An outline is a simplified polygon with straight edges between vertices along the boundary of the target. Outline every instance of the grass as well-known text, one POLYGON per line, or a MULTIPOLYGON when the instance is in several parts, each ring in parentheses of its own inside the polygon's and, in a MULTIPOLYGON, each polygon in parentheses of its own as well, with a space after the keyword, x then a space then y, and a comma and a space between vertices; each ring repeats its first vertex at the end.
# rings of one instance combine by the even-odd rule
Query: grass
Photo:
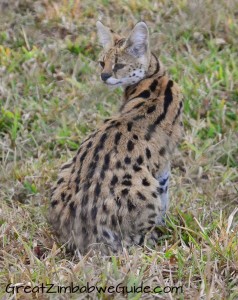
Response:
MULTIPOLYGON (((238 2, 221 0, 213 1, 162 0, 155 3, 148 1, 108 1, 104 0, 90 1, 71 0, 49 1, 1 1, 0 30, 0 255, 0 298, 5 299, 47 299, 53 295, 37 292, 37 285, 52 283, 63 286, 72 284, 83 286, 88 283, 102 288, 121 284, 124 288, 123 293, 100 293, 94 290, 87 296, 91 299, 238 299, 238 145, 238 53, 237 49, 238 33, 238 2), (100 49, 96 39, 95 21, 100 18, 123 33, 141 19, 146 21, 151 31, 151 46, 167 67, 173 79, 179 83, 183 90, 185 107, 184 112, 185 135, 174 158, 170 191, 171 204, 165 232, 156 249, 134 247, 129 253, 125 250, 122 255, 111 257, 81 257, 77 252, 73 258, 65 250, 64 245, 59 245, 46 220, 50 184, 56 179, 58 168, 71 157, 84 137, 101 123, 102 119, 115 112, 121 101, 122 90, 110 91, 100 83, 96 60, 100 49), (36 286, 34 294, 25 294, 20 287, 18 294, 6 293, 6 284, 36 286), (142 283, 151 287, 161 286, 152 293, 130 292, 130 287, 138 288, 142 283), (168 287, 182 286, 182 290, 172 290, 168 287)), ((86 295, 77 293, 63 299, 85 299, 86 295)))

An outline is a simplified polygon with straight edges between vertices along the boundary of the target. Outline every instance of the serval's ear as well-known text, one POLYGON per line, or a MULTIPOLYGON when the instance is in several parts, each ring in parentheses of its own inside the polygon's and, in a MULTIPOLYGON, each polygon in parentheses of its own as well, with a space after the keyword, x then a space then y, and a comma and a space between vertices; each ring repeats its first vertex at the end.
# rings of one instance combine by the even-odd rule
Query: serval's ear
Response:
POLYGON ((149 32, 147 26, 144 22, 138 22, 133 29, 130 34, 126 41, 125 46, 125 47, 129 53, 130 54, 136 57, 140 57, 148 53, 149 49, 149 32))
POLYGON ((100 21, 97 21, 96 23, 98 36, 99 40, 99 41, 104 48, 107 48, 113 44, 113 36, 110 29, 102 24, 100 21))

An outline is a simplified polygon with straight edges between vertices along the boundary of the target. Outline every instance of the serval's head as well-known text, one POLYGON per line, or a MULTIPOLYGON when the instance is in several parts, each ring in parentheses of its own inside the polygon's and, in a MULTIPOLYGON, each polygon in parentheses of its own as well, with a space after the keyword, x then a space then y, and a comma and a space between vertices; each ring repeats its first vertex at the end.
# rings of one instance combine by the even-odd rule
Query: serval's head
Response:
POLYGON ((98 21, 97 26, 99 40, 103 48, 99 61, 102 69, 101 74, 101 78, 104 83, 108 85, 117 87, 120 86, 129 86, 135 84, 145 77, 149 67, 150 60, 149 37, 148 28, 144 22, 137 23, 127 38, 125 38, 115 33, 110 29, 98 21))

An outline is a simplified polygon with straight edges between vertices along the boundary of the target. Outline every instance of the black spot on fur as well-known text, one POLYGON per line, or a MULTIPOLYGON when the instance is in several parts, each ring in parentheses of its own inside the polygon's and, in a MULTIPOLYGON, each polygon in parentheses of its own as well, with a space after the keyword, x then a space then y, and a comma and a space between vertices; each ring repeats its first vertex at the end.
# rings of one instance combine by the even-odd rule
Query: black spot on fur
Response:
POLYGON ((151 83, 150 87, 149 87, 152 92, 154 92, 156 88, 158 83, 156 79, 151 83))
POLYGON ((152 193, 152 197, 157 198, 157 194, 158 193, 154 192, 152 193))
POLYGON ((128 189, 123 189, 122 192, 123 197, 124 196, 128 195, 129 191, 128 189))
POLYGON ((100 173, 100 177, 102 181, 103 180, 105 179, 105 170, 103 168, 100 173))
POLYGON ((116 168, 119 169, 123 166, 122 165, 120 161, 118 160, 116 163, 116 168))
POLYGON ((135 209, 137 207, 130 201, 132 200, 128 199, 127 204, 127 205, 129 212, 135 209))
POLYGON ((135 97, 148 98, 150 97, 150 91, 149 90, 145 90, 138 95, 135 97))
POLYGON ((72 161, 71 163, 66 164, 61 167, 61 171, 62 170, 69 168, 72 164, 72 161))
POLYGON ((145 178, 142 180, 142 184, 145 186, 150 186, 150 184, 148 180, 146 179, 148 178, 145 178))
POLYGON ((124 160, 124 161, 126 164, 130 164, 131 162, 131 158, 127 156, 126 156, 124 160))
POLYGON ((127 144, 127 147, 128 151, 132 151, 134 148, 134 144, 130 139, 127 144))
POLYGON ((96 167, 97 165, 98 164, 94 161, 92 161, 89 166, 88 177, 91 178, 92 178, 93 175, 96 167))
POLYGON ((135 134, 134 133, 133 138, 136 140, 138 140, 138 136, 135 134))
POLYGON ((111 185, 115 185, 118 181, 118 177, 115 175, 113 175, 113 177, 111 181, 111 185))
POLYGON ((62 192, 61 195, 61 201, 64 202, 65 200, 65 196, 66 196, 65 192, 62 192))
POLYGON ((157 217, 157 214, 155 213, 153 213, 148 216, 149 218, 153 218, 157 217))
POLYGON ((138 191, 137 194, 137 195, 141 201, 142 200, 145 201, 146 199, 146 198, 142 193, 138 191))
POLYGON ((169 106, 173 100, 172 89, 173 85, 173 81, 171 80, 169 80, 165 91, 164 107, 164 111, 166 115, 169 106))
POLYGON ((93 220, 95 220, 97 215, 97 211, 98 211, 96 206, 94 206, 91 210, 91 216, 93 220))
POLYGON ((60 178, 57 182, 58 185, 64 182, 64 178, 60 178))
POLYGON ((115 138, 114 142, 117 146, 119 143, 120 139, 122 135, 122 133, 121 132, 117 132, 115 136, 115 138))
POLYGON ((103 170, 105 171, 108 170, 110 162, 110 153, 107 153, 104 158, 103 170))
POLYGON ((117 225, 117 220, 114 214, 113 216, 112 214, 111 219, 111 223, 113 227, 116 227, 117 225))
POLYGON ((77 176, 75 179, 75 184, 78 185, 79 185, 80 181, 80 176, 77 176))
POLYGON ((149 160, 151 157, 151 152, 148 147, 147 149, 146 147, 146 155, 149 160))
POLYGON ((136 164, 134 165, 133 166, 133 170, 136 172, 140 171, 143 169, 136 164))
POLYGON ((108 239, 110 238, 110 236, 108 232, 104 230, 103 231, 103 236, 108 239))
POLYGON ((130 132, 132 128, 133 124, 133 122, 128 122, 127 125, 127 130, 130 132))
POLYGON ((80 159, 81 164, 84 160, 87 154, 87 153, 86 149, 85 151, 80 158, 80 159))
POLYGON ((104 202, 102 208, 105 213, 107 213, 108 212, 107 207, 107 206, 104 202))
POLYGON ((118 207, 120 208, 121 206, 121 200, 118 196, 115 200, 118 207))
POLYGON ((122 216, 118 216, 119 225, 120 223, 121 225, 123 220, 122 216))
POLYGON ((100 194, 101 190, 101 186, 99 182, 97 182, 95 190, 95 197, 98 197, 100 194))
POLYGON ((130 174, 126 173, 123 177, 123 179, 131 179, 132 177, 130 174))
POLYGON ((66 198, 66 202, 69 202, 71 200, 72 196, 72 194, 68 194, 68 196, 66 198))
POLYGON ((90 141, 87 145, 87 149, 89 149, 92 145, 92 141, 90 141))
POLYGON ((143 163, 143 157, 141 155, 137 158, 137 162, 139 165, 143 163))
POLYGON ((104 143, 105 142, 107 137, 107 133, 104 133, 101 137, 99 141, 100 143, 104 143))
POLYGON ((83 210, 81 210, 80 215, 80 217, 83 223, 85 222, 86 224, 87 218, 87 212, 83 210))
POLYGON ((155 111, 156 109, 156 105, 154 105, 149 107, 148 106, 147 113, 149 114, 155 111))
POLYGON ((107 138, 107 133, 104 133, 101 137, 99 141, 99 143, 96 147, 94 151, 94 157, 98 152, 98 151, 102 150, 104 147, 105 142, 107 138))
POLYGON ((88 181, 84 183, 83 188, 84 192, 88 191, 89 187, 90 189, 91 183, 92 182, 88 181))
POLYGON ((149 209, 155 210, 155 208, 154 204, 150 203, 149 205, 148 203, 146 207, 149 209))
POLYGON ((180 116, 183 105, 183 104, 181 101, 179 104, 179 107, 174 119, 172 123, 172 125, 174 125, 179 116, 180 116))
POLYGON ((89 195, 85 194, 82 199, 82 206, 86 206, 88 202, 88 196, 89 195))
POLYGON ((70 210, 70 213, 74 218, 76 214, 76 206, 74 202, 70 202, 69 206, 70 210))
POLYGON ((129 186, 133 185, 132 184, 130 180, 124 180, 123 182, 122 180, 122 185, 129 186))
POLYGON ((76 195, 79 191, 79 184, 76 184, 75 193, 76 195))
POLYGON ((166 152, 166 150, 163 146, 159 151, 159 154, 162 156, 164 156, 166 152))
POLYGON ((51 207, 53 208, 54 207, 58 204, 58 200, 53 200, 51 203, 51 207))

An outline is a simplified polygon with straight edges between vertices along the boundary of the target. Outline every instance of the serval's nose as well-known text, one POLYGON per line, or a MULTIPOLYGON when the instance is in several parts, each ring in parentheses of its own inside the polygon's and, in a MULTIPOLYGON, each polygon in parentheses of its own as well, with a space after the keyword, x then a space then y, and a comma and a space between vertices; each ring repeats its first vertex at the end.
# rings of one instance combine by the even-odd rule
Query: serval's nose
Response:
POLYGON ((111 74, 109 73, 101 73, 101 79, 105 82, 107 79, 111 77, 111 74))

